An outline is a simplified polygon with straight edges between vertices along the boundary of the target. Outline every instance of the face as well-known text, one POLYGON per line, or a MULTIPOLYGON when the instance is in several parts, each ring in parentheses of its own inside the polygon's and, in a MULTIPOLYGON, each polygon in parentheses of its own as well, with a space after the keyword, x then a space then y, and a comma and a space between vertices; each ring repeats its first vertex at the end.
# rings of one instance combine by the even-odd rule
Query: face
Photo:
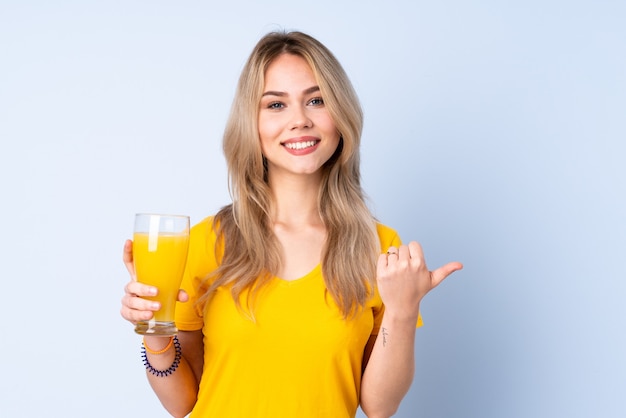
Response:
POLYGON ((264 92, 261 99, 258 125, 262 151, 268 162, 268 174, 271 179, 281 175, 310 175, 319 174, 322 166, 333 155, 339 143, 339 135, 334 122, 326 108, 318 85, 310 66, 303 58, 289 54, 282 54, 271 63, 266 71, 264 92))

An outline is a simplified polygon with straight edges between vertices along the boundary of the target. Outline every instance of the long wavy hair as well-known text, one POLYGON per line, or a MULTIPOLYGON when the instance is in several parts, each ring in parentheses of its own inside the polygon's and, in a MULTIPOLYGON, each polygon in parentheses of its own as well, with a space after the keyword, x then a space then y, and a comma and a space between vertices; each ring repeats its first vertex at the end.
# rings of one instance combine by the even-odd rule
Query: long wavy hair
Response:
POLYGON ((223 138, 223 149, 227 163, 232 204, 224 207, 215 215, 214 224, 218 239, 219 255, 219 267, 202 281, 199 303, 202 309, 218 287, 229 286, 236 304, 242 309, 241 296, 247 290, 245 311, 254 317, 254 295, 281 268, 280 245, 272 229, 273 200, 267 179, 267 169, 261 149, 258 126, 259 105, 264 88, 264 78, 268 65, 281 54, 292 54, 304 58, 311 68, 318 83, 325 104, 341 136, 337 150, 322 168, 323 173, 318 195, 318 210, 326 229, 326 240, 322 255, 321 266, 327 290, 346 318, 358 311, 371 295, 374 284, 376 259, 380 252, 375 220, 366 204, 360 180, 360 158, 359 151, 363 120, 363 115, 358 98, 344 70, 333 54, 321 42, 302 32, 273 32, 264 36, 254 48, 240 76, 236 93, 223 138))

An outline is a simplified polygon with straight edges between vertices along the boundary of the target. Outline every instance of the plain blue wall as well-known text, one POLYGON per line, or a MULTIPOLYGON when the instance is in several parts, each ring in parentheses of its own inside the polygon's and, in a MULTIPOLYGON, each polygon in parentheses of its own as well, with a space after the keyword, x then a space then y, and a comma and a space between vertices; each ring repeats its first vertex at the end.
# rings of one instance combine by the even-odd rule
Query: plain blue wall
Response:
POLYGON ((435 418, 626 417, 625 303, 626 205, 626 28, 626 4, 622 1, 477 1, 445 0, 434 2, 262 2, 80 1, 0 1, 0 167, 2 232, 2 345, 3 377, 0 381, 0 415, 14 417, 56 416, 95 417, 167 416, 147 385, 139 356, 139 338, 119 316, 119 302, 127 276, 120 260, 122 243, 130 234, 135 211, 187 212, 195 223, 229 201, 220 138, 241 66, 257 39, 272 28, 300 29, 318 37, 336 53, 353 80, 367 114, 362 151, 364 185, 378 219, 398 229, 405 240, 420 240, 432 267, 456 259, 466 268, 447 280, 422 303, 425 326, 417 332, 417 377, 397 416, 435 418))

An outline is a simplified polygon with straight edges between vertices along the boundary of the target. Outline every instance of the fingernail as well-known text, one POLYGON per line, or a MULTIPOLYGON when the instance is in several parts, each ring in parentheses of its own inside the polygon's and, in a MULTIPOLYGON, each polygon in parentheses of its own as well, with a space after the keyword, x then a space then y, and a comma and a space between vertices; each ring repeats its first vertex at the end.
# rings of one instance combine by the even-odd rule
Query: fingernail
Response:
POLYGON ((156 302, 152 303, 152 309, 155 310, 159 310, 160 308, 160 303, 156 302))
POLYGON ((150 295, 153 296, 157 294, 157 288, 155 287, 151 287, 149 290, 150 295))

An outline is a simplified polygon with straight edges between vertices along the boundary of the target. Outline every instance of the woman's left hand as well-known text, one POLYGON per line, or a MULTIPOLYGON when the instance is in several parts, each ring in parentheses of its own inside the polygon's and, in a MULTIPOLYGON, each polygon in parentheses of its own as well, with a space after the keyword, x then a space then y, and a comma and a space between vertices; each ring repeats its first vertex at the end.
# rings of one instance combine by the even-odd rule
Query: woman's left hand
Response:
POLYGON ((398 248, 390 247, 387 253, 380 255, 377 265, 377 281, 379 293, 384 304, 386 315, 390 314, 400 318, 404 317, 416 320, 419 313, 419 303, 427 293, 438 285, 453 272, 462 269, 462 264, 458 262, 451 262, 432 271, 427 268, 421 245, 414 241, 407 245, 403 245, 398 248))

